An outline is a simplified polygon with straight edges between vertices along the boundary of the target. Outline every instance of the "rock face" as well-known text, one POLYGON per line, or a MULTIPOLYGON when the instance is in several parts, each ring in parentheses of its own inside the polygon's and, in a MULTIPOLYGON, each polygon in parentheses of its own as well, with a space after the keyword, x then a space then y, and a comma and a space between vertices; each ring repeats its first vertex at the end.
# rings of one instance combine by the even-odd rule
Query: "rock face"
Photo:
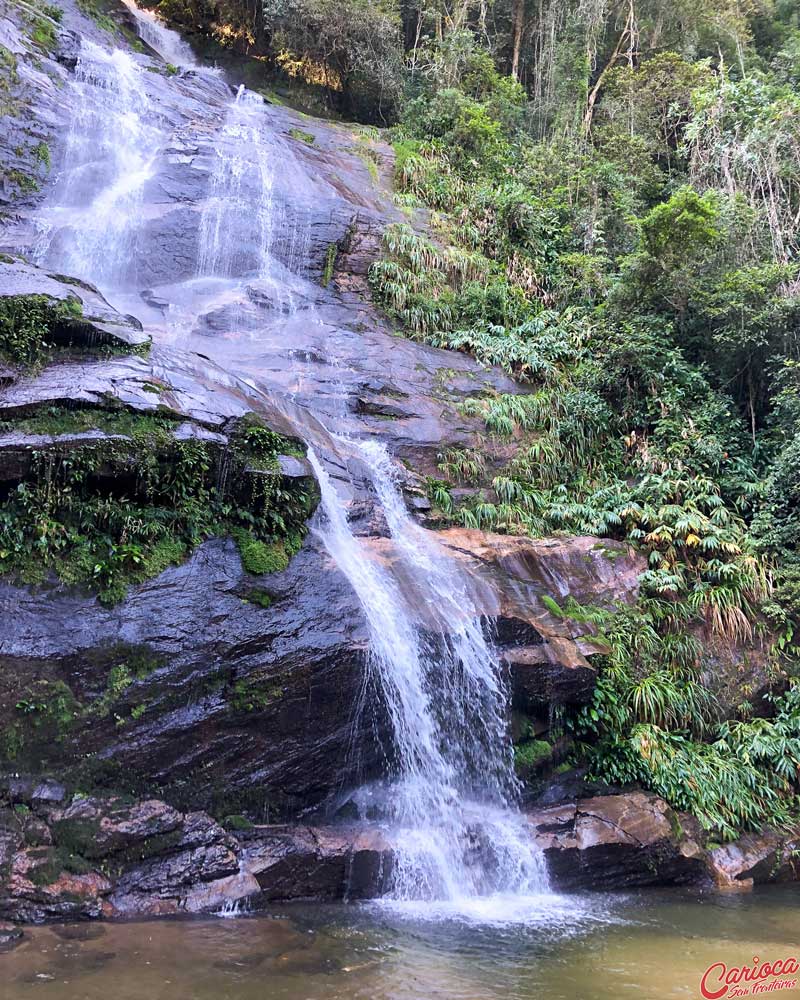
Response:
POLYGON ((478 592, 486 599, 486 616, 495 619, 498 644, 511 671, 514 706, 531 712, 548 705, 582 704, 591 698, 596 676, 587 657, 603 650, 588 626, 555 615, 547 599, 561 606, 570 597, 582 604, 610 605, 615 602, 632 603, 638 595, 638 578, 646 567, 643 557, 624 544, 588 537, 561 539, 529 539, 461 529, 442 530, 439 537, 450 553, 465 564, 473 578, 484 585, 478 592))
POLYGON ((800 877, 800 863, 798 859, 800 848, 800 829, 780 834, 773 831, 745 835, 735 842, 709 851, 712 874, 717 885, 723 889, 750 888, 756 883, 797 881, 800 877))
MULTIPOLYGON (((250 826, 236 838, 203 812, 182 813, 160 800, 124 801, 116 797, 79 797, 55 807, 43 800, 27 797, 32 806, 16 801, 25 789, 8 789, 5 796, 15 808, 0 811, 0 918, 29 924, 71 918, 120 918, 208 912, 244 905, 252 906, 297 899, 332 900, 370 898, 384 890, 391 868, 391 848, 380 831, 350 827, 250 826)), ((16 939, 12 928, 0 923, 0 945, 16 939)))
MULTIPOLYGON (((187 562, 136 588, 122 604, 109 610, 89 596, 46 589, 36 592, 0 582, 0 604, 4 622, 0 643, 0 661, 13 667, 17 685, 5 689, 6 712, 13 718, 21 684, 31 675, 68 687, 79 704, 98 703, 113 667, 144 658, 149 671, 124 689, 104 718, 91 714, 71 720, 60 733, 57 753, 31 762, 53 766, 65 759, 80 763, 71 776, 81 785, 104 781, 136 792, 152 788, 184 805, 234 812, 250 809, 262 816, 286 815, 323 802, 354 779, 378 774, 382 758, 371 721, 354 717, 363 680, 367 631, 357 598, 312 534, 285 571, 257 579, 244 572, 234 542, 216 539, 201 546, 187 562), (354 741, 361 748, 358 761, 348 751, 354 741)), ((570 633, 572 627, 548 614, 537 598, 536 569, 556 564, 552 548, 529 541, 528 580, 500 576, 494 588, 484 590, 486 616, 504 630, 506 659, 512 666, 515 690, 521 702, 545 703, 557 689, 564 700, 580 700, 573 677, 594 674, 570 633), (547 651, 552 660, 528 662, 530 649, 547 651)), ((585 568, 578 597, 596 602, 614 591, 610 576, 598 557, 592 570, 576 556, 585 568)), ((459 533, 462 557, 467 561, 470 541, 478 546, 477 575, 493 542, 502 553, 506 539, 459 533)), ((559 543, 563 561, 570 562, 569 543, 559 543)), ((575 539, 577 552, 590 548, 591 540, 575 539)), ((386 555, 386 540, 376 538, 375 547, 386 555)))
POLYGON ((530 812, 528 818, 534 840, 544 850, 554 887, 565 889, 618 889, 639 886, 697 883, 709 880, 706 854, 695 839, 684 832, 678 817, 660 798, 642 791, 579 800, 530 812))
POLYGON ((40 800, 33 807, 38 831, 35 837, 23 803, 14 803, 15 809, 0 816, 6 842, 5 863, 0 869, 0 916, 21 922, 39 922, 64 918, 161 914, 217 909, 221 883, 239 874, 238 843, 205 813, 182 814, 162 801, 152 800, 130 803, 114 797, 100 798, 76 798, 67 806, 51 808, 40 800))

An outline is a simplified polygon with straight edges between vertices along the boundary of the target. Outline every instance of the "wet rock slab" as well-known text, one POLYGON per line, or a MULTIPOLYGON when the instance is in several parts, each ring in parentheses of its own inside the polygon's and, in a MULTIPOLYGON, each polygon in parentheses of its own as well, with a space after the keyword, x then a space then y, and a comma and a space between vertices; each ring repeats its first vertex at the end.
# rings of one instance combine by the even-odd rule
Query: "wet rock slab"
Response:
POLYGON ((256 877, 261 890, 261 902, 309 899, 326 901, 367 899, 379 896, 387 889, 392 867, 392 846, 385 834, 379 829, 367 827, 287 826, 254 829, 245 842, 242 862, 244 870, 256 877))

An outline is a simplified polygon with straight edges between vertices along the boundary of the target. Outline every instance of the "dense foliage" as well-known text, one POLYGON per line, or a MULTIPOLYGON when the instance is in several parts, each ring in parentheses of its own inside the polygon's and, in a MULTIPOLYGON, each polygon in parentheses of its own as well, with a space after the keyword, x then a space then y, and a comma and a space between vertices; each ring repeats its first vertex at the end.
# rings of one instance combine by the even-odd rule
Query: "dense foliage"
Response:
POLYGON ((129 584, 143 581, 184 560, 200 542, 212 536, 230 534, 238 544, 245 568, 256 575, 283 569, 302 541, 312 498, 301 487, 286 484, 277 469, 276 455, 294 446, 252 417, 242 421, 224 454, 199 438, 175 438, 178 422, 169 415, 139 415, 121 409, 108 411, 53 408, 0 426, 0 430, 41 436, 41 444, 20 467, 18 481, 6 482, 0 500, 0 572, 15 575, 30 583, 40 583, 51 571, 64 581, 97 591, 101 601, 110 605, 124 598, 129 584), (70 450, 68 440, 75 435, 85 436, 81 447, 70 450))
POLYGON ((648 556, 637 608, 589 613, 588 621, 608 638, 595 704, 570 720, 578 751, 595 775, 615 784, 635 781, 653 789, 724 837, 767 821, 782 825, 797 815, 800 713, 792 678, 800 604, 798 430, 800 415, 800 101, 796 94, 800 33, 797 11, 787 4, 702 2, 691 5, 635 0, 617 3, 515 3, 507 21, 470 5, 444 15, 419 10, 420 36, 409 55, 408 86, 395 131, 397 200, 410 219, 385 233, 385 256, 371 270, 375 296, 413 337, 503 366, 526 391, 471 400, 465 409, 484 420, 487 435, 514 443, 512 459, 501 469, 489 463, 495 448, 446 453, 430 492, 443 517, 474 527, 536 534, 587 533, 629 541, 648 556), (773 701, 742 690, 739 705, 720 705, 707 678, 734 660, 736 646, 755 650, 772 690, 789 692, 773 701), (421 234, 419 209, 428 209, 427 236, 421 234))

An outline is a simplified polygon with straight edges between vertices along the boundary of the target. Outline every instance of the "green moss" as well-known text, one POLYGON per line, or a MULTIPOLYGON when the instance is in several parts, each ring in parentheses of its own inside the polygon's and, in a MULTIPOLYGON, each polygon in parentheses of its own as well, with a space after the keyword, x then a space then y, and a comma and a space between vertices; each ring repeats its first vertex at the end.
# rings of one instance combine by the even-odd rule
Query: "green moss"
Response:
POLYGON ((379 167, 382 161, 379 153, 370 145, 368 137, 359 137, 359 144, 356 148, 355 151, 366 167, 374 184, 379 184, 379 167))
POLYGON ((129 865, 139 863, 150 858, 162 855, 177 847, 183 837, 183 830, 180 828, 163 834, 152 836, 125 849, 113 851, 111 864, 116 867, 116 871, 120 871, 129 865))
POLYGON ((40 142, 35 148, 34 146, 33 154, 36 161, 44 165, 48 171, 51 169, 51 156, 49 146, 44 142, 40 142))
MULTIPOLYGON (((98 654, 100 659, 98 666, 107 671, 105 690, 101 697, 89 704, 83 711, 83 716, 107 716, 129 688, 138 681, 143 681, 153 672, 163 666, 165 661, 146 646, 132 646, 120 644, 98 654)), ((137 719, 145 712, 145 706, 141 704, 130 710, 129 718, 137 719)), ((114 713, 118 723, 126 721, 126 717, 114 713)))
POLYGON ((293 138, 312 146, 315 142, 315 138, 313 134, 298 128, 291 128, 289 131, 289 135, 293 138))
POLYGON ((39 679, 30 682, 18 689, 14 709, 20 724, 20 742, 18 753, 27 742, 59 742, 69 730, 76 718, 80 706, 68 685, 60 680, 39 679))
POLYGON ((38 19, 33 26, 31 35, 31 39, 36 46, 49 52, 55 47, 57 39, 56 31, 52 24, 43 19, 38 19))
POLYGON ((532 769, 552 755, 552 745, 544 740, 530 740, 515 746, 514 751, 515 765, 518 771, 524 772, 532 769))
POLYGON ((271 607, 273 600, 270 594, 262 590, 254 589, 249 589, 241 599, 247 603, 255 604, 265 609, 271 607))
MULTIPOLYGON (((118 34, 121 28, 110 15, 111 5, 105 0, 77 0, 77 5, 82 12, 89 17, 102 29, 111 34, 118 34)), ((122 31, 138 51, 144 51, 144 46, 134 32, 122 31)))
POLYGON ((98 857, 101 853, 98 847, 98 835, 100 831, 100 823, 98 819, 77 818, 59 819, 50 824, 51 832, 55 842, 61 850, 81 857, 94 858, 98 857))
POLYGON ((121 410, 51 408, 0 423, 0 432, 18 431, 55 437, 96 429, 115 436, 115 440, 92 441, 79 449, 61 451, 57 440, 40 452, 33 452, 29 472, 0 508, 0 572, 10 573, 26 584, 42 583, 51 571, 66 585, 89 588, 109 606, 123 599, 130 585, 140 583, 183 561, 199 541, 214 535, 235 534, 247 570, 257 574, 282 570, 302 542, 311 499, 303 484, 281 479, 276 454, 292 449, 292 444, 255 417, 239 421, 225 455, 227 474, 222 482, 219 475, 220 454, 216 448, 197 440, 175 441, 176 418, 169 414, 142 415, 121 410), (250 475, 252 467, 259 467, 273 475, 250 475))
POLYGON ((229 704, 234 711, 241 712, 253 712, 262 711, 282 698, 284 691, 283 686, 274 682, 274 680, 266 680, 258 678, 246 678, 235 683, 228 699, 229 704))
POLYGON ((164 415, 141 414, 121 409, 115 410, 85 409, 55 406, 40 409, 31 414, 10 420, 0 421, 0 431, 17 430, 25 434, 55 436, 79 433, 90 430, 99 430, 110 435, 123 435, 148 448, 159 449, 169 447, 174 431, 178 424, 178 418, 164 415))
POLYGON ((22 192, 26 194, 33 193, 39 190, 39 184, 36 178, 29 174, 17 169, 13 169, 6 172, 5 176, 10 183, 14 185, 22 192))
POLYGON ((245 831, 253 829, 254 825, 248 818, 240 814, 227 815, 223 820, 222 824, 227 830, 234 831, 245 831))
POLYGON ((338 251, 338 245, 335 243, 331 243, 328 248, 325 261, 321 282, 323 287, 327 287, 333 278, 338 251))
POLYGON ((7 89, 11 86, 16 86, 19 82, 17 58, 15 54, 3 46, 0 46, 0 85, 7 89))
POLYGON ((16 720, 16 722, 6 723, 0 730, 0 760, 11 762, 16 761, 22 753, 24 746, 24 733, 22 723, 16 720))
POLYGON ((244 569, 254 575, 261 575, 283 571, 288 567, 289 560, 283 542, 266 543, 256 538, 248 531, 241 529, 232 533, 237 544, 244 569))
POLYGON ((28 879, 35 885, 40 887, 52 884, 65 872, 77 875, 87 874, 92 871, 92 866, 87 859, 65 848, 51 848, 43 848, 43 863, 37 865, 28 872, 28 879))

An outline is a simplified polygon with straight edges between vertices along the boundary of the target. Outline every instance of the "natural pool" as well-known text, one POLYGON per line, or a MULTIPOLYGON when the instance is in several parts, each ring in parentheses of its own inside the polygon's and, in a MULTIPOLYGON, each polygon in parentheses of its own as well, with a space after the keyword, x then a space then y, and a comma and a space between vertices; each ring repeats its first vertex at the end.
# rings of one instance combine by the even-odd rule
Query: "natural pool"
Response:
MULTIPOLYGON (((699 998, 702 973, 715 962, 737 967, 796 956, 800 950, 800 889, 789 887, 759 890, 751 894, 696 894, 680 891, 544 898, 537 918, 526 924, 479 923, 448 919, 426 920, 373 905, 284 907, 261 916, 107 924, 82 924, 28 928, 24 944, 0 957, 1 1000, 25 1000, 32 997, 63 1000, 174 1000, 272 1000, 580 1000, 699 998)), ((780 989, 780 996, 800 996, 800 988, 780 989)))

